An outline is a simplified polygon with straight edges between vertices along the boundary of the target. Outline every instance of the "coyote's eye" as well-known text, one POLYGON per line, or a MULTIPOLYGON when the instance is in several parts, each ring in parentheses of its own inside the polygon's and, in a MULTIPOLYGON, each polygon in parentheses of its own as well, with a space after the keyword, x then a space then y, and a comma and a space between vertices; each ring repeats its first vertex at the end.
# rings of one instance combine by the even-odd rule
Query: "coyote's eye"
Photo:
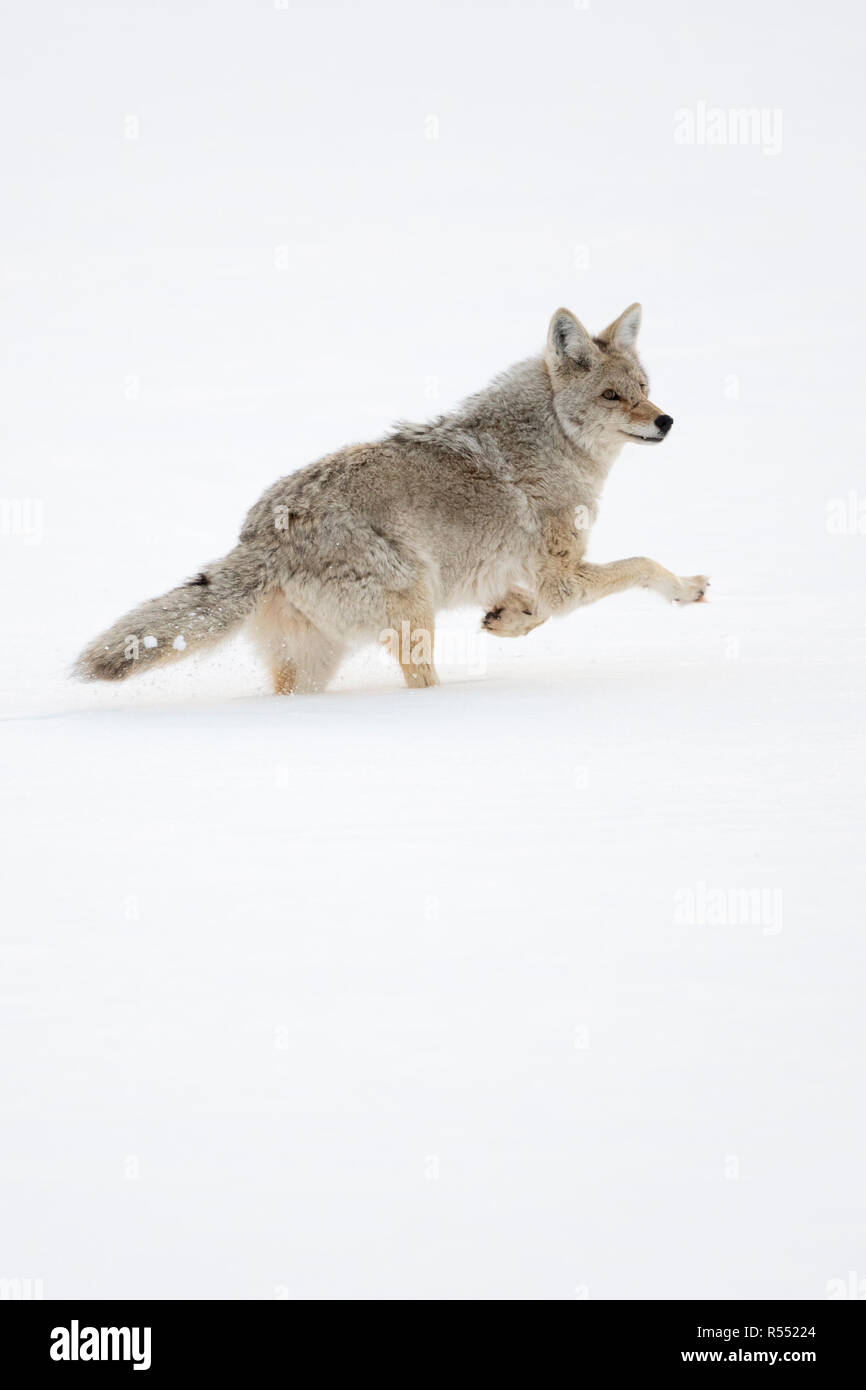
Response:
POLYGON ((617 392, 611 389, 607 389, 602 394, 603 398, 612 401, 617 401, 621 399, 617 392))

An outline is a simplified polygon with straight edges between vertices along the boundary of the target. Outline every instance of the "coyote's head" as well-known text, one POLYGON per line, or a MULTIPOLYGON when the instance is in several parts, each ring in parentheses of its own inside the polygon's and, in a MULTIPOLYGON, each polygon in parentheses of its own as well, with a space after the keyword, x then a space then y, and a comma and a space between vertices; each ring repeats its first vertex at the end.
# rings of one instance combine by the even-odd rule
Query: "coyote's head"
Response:
POLYGON ((609 453, 628 440, 644 443, 662 442, 674 421, 647 398, 648 379, 634 348, 641 320, 641 306, 633 303, 599 335, 593 338, 569 310, 562 308, 554 312, 549 329, 545 358, 553 386, 555 411, 566 433, 588 453, 609 453))

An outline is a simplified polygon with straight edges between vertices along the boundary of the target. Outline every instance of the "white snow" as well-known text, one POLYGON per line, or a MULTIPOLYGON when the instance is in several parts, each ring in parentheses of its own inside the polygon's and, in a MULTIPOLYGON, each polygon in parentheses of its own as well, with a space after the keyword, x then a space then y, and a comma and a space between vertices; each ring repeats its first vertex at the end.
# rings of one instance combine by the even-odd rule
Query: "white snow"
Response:
POLYGON ((720 9, 620 4, 458 8, 84 7, 82 23, 20 8, 4 116, 3 399, 7 439, 0 563, 6 616, 0 662, 7 867, 2 938, 2 1276, 43 1279, 46 1297, 536 1298, 825 1297, 830 1280, 866 1277, 863 1110, 865 553, 861 428, 851 417, 863 371, 862 188, 853 139, 864 101, 856 56, 863 11, 848 2, 799 11, 736 0, 720 9), (75 686, 64 674, 80 647, 136 602, 164 591, 231 547, 245 510, 275 477, 351 440, 442 410, 541 343, 550 312, 563 301, 597 329, 639 297, 652 398, 677 421, 662 450, 626 449, 607 487, 590 554, 601 560, 646 552, 682 574, 711 574, 710 604, 679 611, 644 593, 625 594, 510 643, 479 635, 477 611, 442 619, 439 689, 407 693, 385 652, 359 652, 323 696, 276 699, 243 640, 115 687, 75 686), (679 143, 673 113, 699 104, 783 112, 783 148, 679 143))
POLYGON ((175 638, 172 643, 173 650, 184 651, 187 644, 183 635, 179 634, 175 638))

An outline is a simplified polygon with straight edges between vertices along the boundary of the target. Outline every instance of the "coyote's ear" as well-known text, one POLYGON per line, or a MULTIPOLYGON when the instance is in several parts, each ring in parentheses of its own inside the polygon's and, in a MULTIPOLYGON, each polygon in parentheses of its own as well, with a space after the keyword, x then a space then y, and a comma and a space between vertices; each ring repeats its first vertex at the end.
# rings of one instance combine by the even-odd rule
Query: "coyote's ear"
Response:
POLYGON ((633 303, 599 335, 600 339, 614 347, 622 350, 631 348, 636 341, 640 327, 642 311, 640 303, 633 303))
POLYGON ((576 317, 568 309, 560 308, 554 313, 549 326, 547 345, 547 359, 551 366, 560 368, 576 365, 585 370, 590 369, 597 352, 589 334, 576 317))

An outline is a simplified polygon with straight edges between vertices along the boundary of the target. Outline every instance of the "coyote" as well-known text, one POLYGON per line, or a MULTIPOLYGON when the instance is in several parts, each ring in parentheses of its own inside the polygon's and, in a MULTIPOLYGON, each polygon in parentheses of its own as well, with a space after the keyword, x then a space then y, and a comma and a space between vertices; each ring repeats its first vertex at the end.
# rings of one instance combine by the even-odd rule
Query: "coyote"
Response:
POLYGON ((249 511, 236 548, 175 589, 135 609, 87 646, 74 669, 85 679, 115 680, 217 643, 245 622, 269 666, 276 693, 323 690, 352 646, 401 633, 412 638, 392 645, 409 688, 437 684, 432 650, 435 612, 477 602, 487 611, 482 626, 497 637, 518 637, 557 615, 634 586, 650 588, 674 603, 701 602, 709 584, 704 575, 680 578, 643 556, 596 565, 583 558, 607 474, 626 440, 655 445, 665 438, 674 422, 648 399, 647 375, 634 350, 642 312, 634 303, 595 338, 563 307, 551 317, 545 351, 514 366, 452 412, 426 424, 401 423, 379 442, 349 446, 276 482, 249 511))

